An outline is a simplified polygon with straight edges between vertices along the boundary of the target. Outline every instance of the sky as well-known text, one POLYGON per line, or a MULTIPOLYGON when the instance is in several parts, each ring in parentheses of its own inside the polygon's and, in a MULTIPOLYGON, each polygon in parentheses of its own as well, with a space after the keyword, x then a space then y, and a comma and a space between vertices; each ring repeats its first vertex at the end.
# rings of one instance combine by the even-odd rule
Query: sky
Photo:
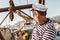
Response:
MULTIPOLYGON (((52 17, 59 15, 60 15, 60 0, 44 0, 46 1, 45 6, 48 8, 47 13, 47 17, 51 18, 52 17)), ((12 25, 20 21, 24 20, 24 19, 20 17, 16 14, 14 12, 14 20, 11 22, 8 16, 6 19, 2 24, 3 25, 8 25, 6 24, 12 25)), ((1 0, 0 3, 0 8, 9 7, 9 0, 1 0)), ((16 6, 21 5, 27 4, 27 0, 13 0, 16 6)), ((9 11, 5 12, 0 12, 0 24, 1 22, 8 12, 9 11)), ((28 4, 35 3, 39 2, 37 1, 39 0, 28 0, 28 4)), ((26 9, 22 11, 26 12, 28 15, 33 15, 29 13, 32 13, 28 10, 30 9, 26 9)))

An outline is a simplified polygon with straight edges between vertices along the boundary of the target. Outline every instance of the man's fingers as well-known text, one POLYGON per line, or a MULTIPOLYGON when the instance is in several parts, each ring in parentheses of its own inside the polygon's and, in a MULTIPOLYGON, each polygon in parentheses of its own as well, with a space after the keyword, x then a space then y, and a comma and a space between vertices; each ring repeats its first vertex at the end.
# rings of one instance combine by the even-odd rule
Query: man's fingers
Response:
POLYGON ((16 10, 15 13, 20 13, 20 11, 18 10, 16 10))
POLYGON ((20 16, 21 16, 21 12, 18 10, 16 10, 16 13, 20 16))

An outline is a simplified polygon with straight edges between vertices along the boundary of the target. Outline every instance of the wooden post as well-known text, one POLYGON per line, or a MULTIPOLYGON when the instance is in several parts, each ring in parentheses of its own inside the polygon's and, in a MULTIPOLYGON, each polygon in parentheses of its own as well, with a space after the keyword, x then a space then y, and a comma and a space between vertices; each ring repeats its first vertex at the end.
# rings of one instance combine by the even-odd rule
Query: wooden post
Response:
POLYGON ((39 3, 45 5, 45 0, 38 0, 39 3))
POLYGON ((43 0, 38 0, 38 4, 39 2, 41 5, 42 1, 43 0))
POLYGON ((43 0, 43 5, 45 5, 45 0, 43 0))

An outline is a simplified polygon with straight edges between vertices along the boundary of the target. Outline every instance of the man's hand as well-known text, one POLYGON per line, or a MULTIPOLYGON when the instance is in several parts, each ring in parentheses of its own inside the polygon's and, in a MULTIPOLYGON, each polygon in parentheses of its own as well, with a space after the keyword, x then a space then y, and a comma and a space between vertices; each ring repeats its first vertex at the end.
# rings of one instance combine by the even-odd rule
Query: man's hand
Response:
POLYGON ((21 12, 18 10, 15 12, 20 16, 21 16, 21 12))
POLYGON ((24 40, 21 34, 15 38, 17 39, 15 40, 24 40))

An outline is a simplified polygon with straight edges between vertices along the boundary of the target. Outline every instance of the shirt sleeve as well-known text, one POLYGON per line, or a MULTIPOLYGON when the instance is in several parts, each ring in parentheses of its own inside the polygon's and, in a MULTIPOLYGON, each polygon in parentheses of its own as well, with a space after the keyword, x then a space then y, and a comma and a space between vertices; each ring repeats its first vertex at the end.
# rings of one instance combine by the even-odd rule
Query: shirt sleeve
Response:
POLYGON ((56 34, 55 30, 51 29, 49 29, 45 31, 43 35, 42 40, 54 40, 56 38, 56 34))

